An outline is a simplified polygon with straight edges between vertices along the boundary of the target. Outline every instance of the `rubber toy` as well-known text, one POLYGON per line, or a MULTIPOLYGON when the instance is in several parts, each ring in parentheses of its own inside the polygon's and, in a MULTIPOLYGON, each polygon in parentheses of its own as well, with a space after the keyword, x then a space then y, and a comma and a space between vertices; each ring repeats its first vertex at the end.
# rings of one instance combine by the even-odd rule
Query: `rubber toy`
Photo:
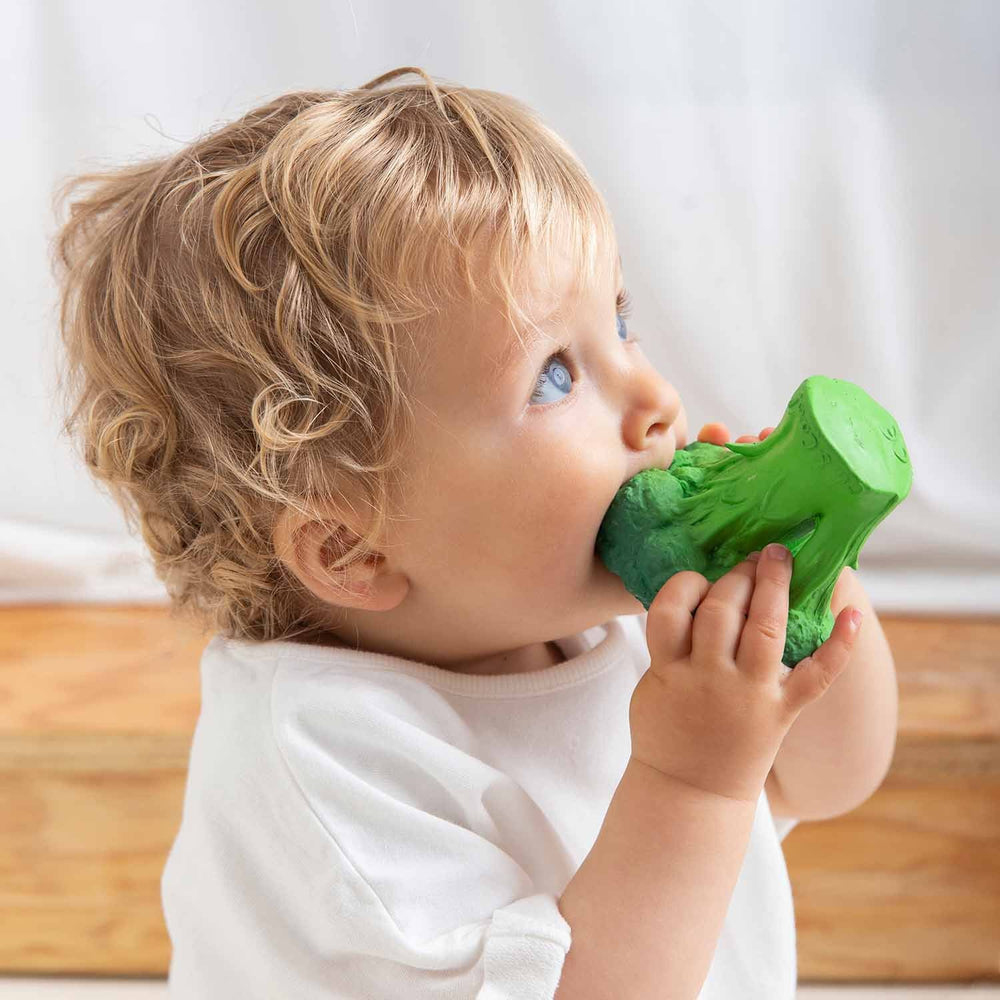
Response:
POLYGON ((805 379, 792 396, 778 426, 763 442, 716 444, 696 441, 677 451, 669 469, 647 469, 622 484, 603 519, 596 541, 596 554, 647 610, 664 583, 677 572, 694 570, 713 583, 749 555, 774 541, 787 545, 793 556, 788 619, 782 662, 792 668, 827 640, 835 624, 830 605, 835 585, 845 564, 857 571, 859 551, 875 527, 910 493, 913 472, 902 434, 894 418, 858 386, 847 381, 818 375, 805 379))

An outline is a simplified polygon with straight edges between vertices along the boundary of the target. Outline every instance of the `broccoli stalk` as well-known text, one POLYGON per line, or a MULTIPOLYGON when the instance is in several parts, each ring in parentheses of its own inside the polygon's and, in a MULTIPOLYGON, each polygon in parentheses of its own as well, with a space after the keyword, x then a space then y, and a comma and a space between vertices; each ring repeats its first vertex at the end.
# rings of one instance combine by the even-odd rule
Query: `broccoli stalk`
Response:
POLYGON ((697 441, 678 451, 669 469, 646 469, 623 484, 610 505, 597 535, 596 552, 647 610, 666 580, 679 571, 694 570, 713 583, 748 555, 774 541, 787 545, 794 557, 789 593, 789 616, 782 662, 791 667, 812 653, 830 636, 835 621, 829 603, 844 564, 856 570, 859 550, 878 523, 909 494, 913 473, 901 431, 892 416, 854 383, 823 376, 811 376, 797 387, 777 428, 762 442, 719 445, 697 441))

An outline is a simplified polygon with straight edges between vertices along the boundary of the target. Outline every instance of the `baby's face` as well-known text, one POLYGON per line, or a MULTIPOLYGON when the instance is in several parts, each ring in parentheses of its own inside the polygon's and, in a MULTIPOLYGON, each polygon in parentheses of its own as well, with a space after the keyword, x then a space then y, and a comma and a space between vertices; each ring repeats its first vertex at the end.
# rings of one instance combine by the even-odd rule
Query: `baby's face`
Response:
POLYGON ((566 259, 560 257, 554 283, 541 272, 524 307, 536 321, 561 303, 562 315, 542 329, 547 335, 525 354, 501 309, 481 304, 457 307, 431 338, 415 389, 417 439, 406 463, 408 490, 403 521, 392 524, 391 563, 409 577, 409 589, 401 605, 391 611, 397 640, 409 636, 413 655, 444 666, 545 642, 604 622, 618 614, 639 614, 644 608, 594 554, 601 520, 621 484, 649 467, 667 468, 687 439, 686 415, 677 391, 654 369, 615 308, 621 286, 620 266, 602 273, 597 284, 566 296, 571 277, 566 259))

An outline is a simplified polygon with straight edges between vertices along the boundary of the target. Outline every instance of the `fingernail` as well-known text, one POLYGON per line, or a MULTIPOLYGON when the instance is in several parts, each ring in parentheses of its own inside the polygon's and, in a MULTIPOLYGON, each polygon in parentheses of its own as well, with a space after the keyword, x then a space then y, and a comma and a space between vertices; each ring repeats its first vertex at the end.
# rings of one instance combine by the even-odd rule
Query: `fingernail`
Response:
POLYGON ((759 561, 760 555, 760 551, 758 550, 749 554, 747 557, 748 560, 755 563, 759 561))
POLYGON ((856 631, 860 626, 863 619, 863 613, 855 608, 850 614, 850 622, 852 629, 856 631))
POLYGON ((782 561, 787 561, 790 556, 790 551, 784 546, 779 543, 771 543, 764 550, 768 557, 782 561))

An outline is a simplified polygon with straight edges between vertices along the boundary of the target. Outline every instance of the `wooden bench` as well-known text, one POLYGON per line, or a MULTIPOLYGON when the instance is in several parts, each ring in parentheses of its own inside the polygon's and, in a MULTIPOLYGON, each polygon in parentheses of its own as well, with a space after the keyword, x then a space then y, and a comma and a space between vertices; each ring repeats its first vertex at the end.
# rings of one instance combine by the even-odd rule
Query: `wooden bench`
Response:
MULTIPOLYGON (((159 879, 180 820, 188 754, 199 707, 198 659, 209 637, 171 620, 166 607, 77 605, 0 607, 0 928, 0 973, 166 975, 171 947, 160 910, 159 879)), ((795 901, 801 982, 1000 980, 1000 640, 1000 619, 880 616, 895 656, 900 685, 900 729, 893 766, 882 787, 862 807, 839 819, 799 824, 783 842, 795 901)))

